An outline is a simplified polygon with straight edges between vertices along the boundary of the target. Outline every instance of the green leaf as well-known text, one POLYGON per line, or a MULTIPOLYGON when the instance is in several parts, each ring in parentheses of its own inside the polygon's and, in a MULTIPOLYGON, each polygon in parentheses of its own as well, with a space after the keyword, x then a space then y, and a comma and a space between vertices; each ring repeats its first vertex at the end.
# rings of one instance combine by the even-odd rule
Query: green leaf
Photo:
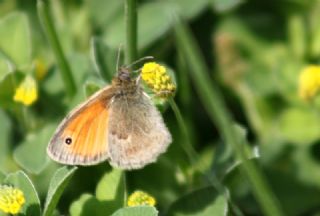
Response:
POLYGON ((232 150, 229 145, 227 145, 224 143, 221 142, 217 145, 216 146, 214 154, 214 159, 212 165, 212 171, 213 175, 217 176, 219 179, 223 177, 235 163, 235 159, 234 159, 232 150))
POLYGON ((122 170, 116 169, 112 169, 111 171, 106 173, 101 179, 98 184, 96 188, 96 196, 98 200, 103 201, 108 201, 108 204, 109 208, 113 208, 113 210, 118 209, 118 208, 123 206, 125 201, 125 189, 124 174, 122 170))
POLYGON ((318 2, 317 4, 313 5, 311 11, 307 13, 310 17, 310 29, 311 33, 310 46, 310 53, 313 58, 318 58, 320 54, 320 24, 318 21, 320 17, 319 13, 320 9, 319 10, 320 6, 318 2))
POLYGON ((318 113, 311 109, 297 108, 289 108, 284 110, 281 115, 277 124, 279 126, 278 130, 282 137, 289 142, 300 144, 308 144, 317 140, 320 136, 319 132, 320 130, 320 123, 318 119, 318 113))
POLYGON ((179 13, 179 15, 183 17, 184 18, 191 19, 195 17, 200 14, 203 10, 207 8, 209 1, 210 0, 196 0, 198 1, 190 0, 165 0, 168 2, 172 4, 176 7, 179 13))
POLYGON ((112 169, 103 176, 99 182, 96 189, 96 196, 89 194, 83 194, 77 201, 73 202, 70 208, 70 215, 75 216, 90 215, 95 215, 99 216, 106 215, 110 215, 117 209, 121 208, 124 204, 125 192, 124 175, 122 170, 112 169))
POLYGON ((137 206, 135 207, 128 207, 117 210, 112 216, 156 216, 158 215, 158 211, 153 207, 149 206, 137 206))
POLYGON ((90 0, 87 0, 90 16, 96 26, 103 28, 109 24, 110 22, 114 20, 117 15, 121 12, 122 12, 124 2, 123 0, 111 1, 90 0))
POLYGON ((297 59, 301 59, 306 55, 308 47, 308 42, 307 27, 305 23, 305 17, 306 16, 294 14, 296 15, 291 15, 289 18, 288 24, 288 28, 289 44, 291 52, 290 54, 294 56, 297 59))
MULTIPOLYGON (((139 14, 138 25, 138 48, 143 49, 149 46, 157 40, 161 38, 172 26, 174 22, 174 14, 177 8, 173 5, 168 3, 160 2, 153 2, 144 4, 138 9, 137 13, 139 14)), ((104 41, 106 44, 114 49, 118 48, 120 44, 124 44, 125 40, 125 29, 123 20, 123 16, 120 16, 108 27, 104 33, 104 41)))
POLYGON ((85 84, 84 88, 85 94, 87 98, 94 94, 96 92, 101 89, 102 86, 101 85, 97 85, 97 82, 91 81, 87 81, 85 84))
MULTIPOLYGON (((56 67, 53 68, 53 69, 49 71, 48 75, 46 77, 42 82, 42 87, 44 91, 48 94, 53 95, 59 95, 64 94, 64 89, 63 82, 58 70, 60 70, 56 67)), ((63 97, 60 96, 59 97, 62 101, 63 97)))
POLYGON ((55 129, 55 125, 49 125, 36 132, 27 136, 26 140, 17 147, 14 152, 14 159, 18 164, 29 172, 37 174, 41 172, 48 164, 49 160, 47 156, 46 149, 50 139, 55 129))
POLYGON ((0 109, 0 123, 1 121, 0 133, 0 172, 4 172, 8 171, 8 164, 10 160, 10 132, 12 128, 12 125, 10 120, 6 113, 4 112, 0 109))
POLYGON ((319 159, 319 142, 316 142, 312 145, 307 146, 305 145, 299 146, 293 151, 291 151, 291 158, 287 158, 282 161, 289 163, 293 163, 290 165, 296 168, 292 170, 288 169, 289 170, 278 169, 279 175, 275 174, 273 175, 274 179, 280 180, 282 182, 275 182, 274 185, 277 185, 275 189, 282 192, 281 196, 279 196, 279 199, 284 202, 284 205, 287 209, 288 215, 298 214, 303 215, 303 212, 307 212, 309 208, 310 209, 316 208, 320 203, 320 197, 316 195, 320 193, 320 173, 318 172, 320 168, 319 159), (288 184, 288 179, 290 179, 290 184, 288 184), (290 172, 289 176, 286 172, 290 172), (278 178, 282 175, 282 179, 278 178), (309 199, 305 199, 306 196, 309 199))
POLYGON ((252 93, 258 97, 260 97, 273 94, 279 91, 278 87, 276 82, 274 82, 274 76, 275 76, 272 70, 268 70, 268 68, 260 63, 256 62, 253 62, 251 66, 247 73, 243 75, 245 85, 249 87, 249 91, 250 89, 252 93), (265 85, 266 82, 271 84, 265 85))
POLYGON ((188 194, 183 196, 171 205, 168 211, 167 216, 185 216, 189 215, 196 216, 208 216, 217 215, 226 216, 228 213, 228 206, 227 201, 224 196, 218 194, 216 190, 212 187, 204 187, 206 188, 199 189, 188 194))
MULTIPOLYGON (((298 178, 299 179, 304 183, 309 186, 315 185, 320 191, 320 173, 317 171, 320 169, 319 158, 319 145, 320 145, 319 141, 314 143, 312 144, 314 145, 307 145, 297 146, 297 148, 292 154, 292 161, 293 160, 296 167, 295 171, 294 172, 298 178)), ((291 158, 285 158, 289 161, 291 158)))
POLYGON ((43 216, 50 216, 52 215, 59 200, 64 190, 65 189, 74 173, 77 169, 77 167, 68 167, 64 166, 57 170, 51 180, 47 196, 45 204, 43 216))
POLYGON ((205 173, 209 171, 213 165, 214 154, 214 148, 211 147, 215 144, 211 144, 206 148, 204 149, 199 152, 199 156, 197 161, 195 163, 191 168, 193 169, 200 174, 201 178, 203 178, 203 173, 205 173))
POLYGON ((19 68, 31 64, 31 42, 30 31, 28 21, 26 16, 23 13, 15 12, 10 14, 4 18, 0 22, 0 52, 2 51, 7 58, 19 68))
POLYGON ((22 73, 18 72, 10 72, 12 73, 8 73, 1 81, 0 79, 0 106, 5 109, 14 110, 16 110, 20 108, 20 105, 13 101, 15 90, 19 83, 23 78, 24 77, 22 73))
POLYGON ((273 54, 274 60, 269 66, 270 70, 272 70, 271 67, 275 67, 281 69, 276 71, 277 72, 272 74, 277 77, 275 81, 275 86, 277 91, 276 93, 280 92, 282 97, 283 97, 291 103, 301 103, 300 97, 297 97, 297 91, 298 77, 300 76, 301 70, 304 66, 304 62, 294 59, 289 49, 288 48, 284 54, 279 54, 275 48, 268 53, 265 54, 268 55, 273 54))
POLYGON ((9 69, 9 63, 5 58, 0 55, 0 81, 8 74, 10 70, 9 69))
POLYGON ((76 52, 71 54, 73 55, 71 56, 67 59, 72 71, 75 71, 77 75, 73 77, 75 78, 74 79, 78 89, 81 89, 87 77, 93 69, 90 64, 90 61, 86 55, 79 53, 76 52))
POLYGON ((87 215, 102 216, 109 215, 113 212, 109 210, 109 206, 105 203, 107 202, 102 202, 96 199, 93 195, 89 194, 83 194, 79 199, 71 204, 69 211, 71 216, 80 216, 87 215))
POLYGON ((236 8, 236 7, 245 2, 245 0, 211 0, 213 7, 216 11, 221 12, 226 12, 236 8))
POLYGON ((12 185, 18 188, 23 191, 25 198, 26 202, 23 206, 22 211, 23 215, 30 216, 28 215, 36 216, 40 216, 40 201, 37 193, 34 186, 28 176, 22 171, 18 171, 18 172, 7 175, 7 176, 4 182, 7 184, 12 185))
MULTIPOLYGON (((242 161, 238 159, 234 158, 232 150, 229 146, 224 143, 219 143, 216 148, 216 150, 214 160, 212 166, 212 175, 216 176, 219 178, 224 178, 229 172, 240 164, 242 164, 242 161)), ((247 131, 244 127, 238 124, 234 124, 235 131, 237 132, 240 142, 242 150, 243 149, 246 159, 260 158, 256 147, 249 145, 247 141, 246 142, 247 131)))

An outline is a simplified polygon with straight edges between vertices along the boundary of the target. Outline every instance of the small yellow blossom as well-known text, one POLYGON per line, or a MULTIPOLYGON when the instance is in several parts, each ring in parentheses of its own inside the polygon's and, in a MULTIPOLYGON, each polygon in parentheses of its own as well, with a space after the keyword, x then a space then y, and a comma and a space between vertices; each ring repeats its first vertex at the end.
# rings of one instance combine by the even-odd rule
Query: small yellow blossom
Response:
POLYGON ((310 65, 303 69, 300 75, 299 80, 299 96, 304 100, 309 100, 315 97, 318 92, 320 88, 320 66, 312 65, 310 65))
POLYGON ((36 82, 33 77, 29 76, 25 76, 27 77, 22 81, 18 87, 15 92, 14 98, 14 101, 23 103, 25 106, 29 106, 30 105, 36 101, 38 97, 38 91, 36 82))
POLYGON ((165 67, 154 62, 148 62, 150 63, 145 63, 141 71, 141 76, 142 78, 155 94, 161 97, 165 98, 169 97, 173 95, 176 89, 176 87, 173 83, 170 76, 168 75, 165 67))
POLYGON ((150 195, 142 191, 137 190, 129 196, 128 200, 127 205, 131 207, 132 206, 137 206, 144 205, 155 206, 156 204, 156 200, 150 195))
POLYGON ((12 214, 16 214, 19 213, 22 207, 25 202, 25 198, 23 192, 20 190, 16 188, 9 186, 5 185, 1 185, 0 188, 0 210, 1 210, 6 213, 12 214))

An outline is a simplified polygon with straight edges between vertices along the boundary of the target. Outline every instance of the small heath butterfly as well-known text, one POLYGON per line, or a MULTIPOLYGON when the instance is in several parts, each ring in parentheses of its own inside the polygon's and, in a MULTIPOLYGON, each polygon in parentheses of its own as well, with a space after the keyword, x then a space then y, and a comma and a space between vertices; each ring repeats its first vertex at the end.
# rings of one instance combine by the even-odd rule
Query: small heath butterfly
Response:
POLYGON ((131 73, 128 67, 121 67, 112 81, 112 84, 100 90, 93 95, 86 101, 77 107, 67 115, 58 127, 50 141, 47 150, 48 155, 54 160, 62 164, 75 165, 93 165, 109 159, 110 164, 121 169, 136 169, 141 168, 150 163, 155 162, 158 156, 165 151, 172 140, 171 135, 164 123, 161 115, 141 86, 139 78, 133 78, 131 73))

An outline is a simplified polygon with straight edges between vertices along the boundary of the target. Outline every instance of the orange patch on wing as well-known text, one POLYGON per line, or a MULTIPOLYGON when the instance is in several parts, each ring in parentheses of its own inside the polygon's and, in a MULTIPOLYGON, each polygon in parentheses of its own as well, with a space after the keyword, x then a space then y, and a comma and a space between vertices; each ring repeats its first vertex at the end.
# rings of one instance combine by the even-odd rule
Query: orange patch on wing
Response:
POLYGON ((63 129, 62 137, 67 138, 69 137, 72 138, 72 143, 68 147, 68 148, 72 154, 79 155, 84 157, 93 158, 97 156, 106 152, 107 147, 108 143, 107 137, 108 123, 109 114, 106 105, 105 101, 101 100, 97 100, 90 104, 80 110, 78 115, 69 120, 68 125, 63 129))

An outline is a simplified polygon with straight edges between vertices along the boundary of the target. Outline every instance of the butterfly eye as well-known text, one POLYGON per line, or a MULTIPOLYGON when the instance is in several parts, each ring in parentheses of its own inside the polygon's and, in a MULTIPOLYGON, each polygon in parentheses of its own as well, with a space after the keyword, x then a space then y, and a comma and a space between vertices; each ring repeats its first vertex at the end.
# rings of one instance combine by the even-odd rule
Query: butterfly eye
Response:
POLYGON ((72 142, 72 138, 69 137, 65 139, 65 143, 68 145, 70 145, 72 142))

